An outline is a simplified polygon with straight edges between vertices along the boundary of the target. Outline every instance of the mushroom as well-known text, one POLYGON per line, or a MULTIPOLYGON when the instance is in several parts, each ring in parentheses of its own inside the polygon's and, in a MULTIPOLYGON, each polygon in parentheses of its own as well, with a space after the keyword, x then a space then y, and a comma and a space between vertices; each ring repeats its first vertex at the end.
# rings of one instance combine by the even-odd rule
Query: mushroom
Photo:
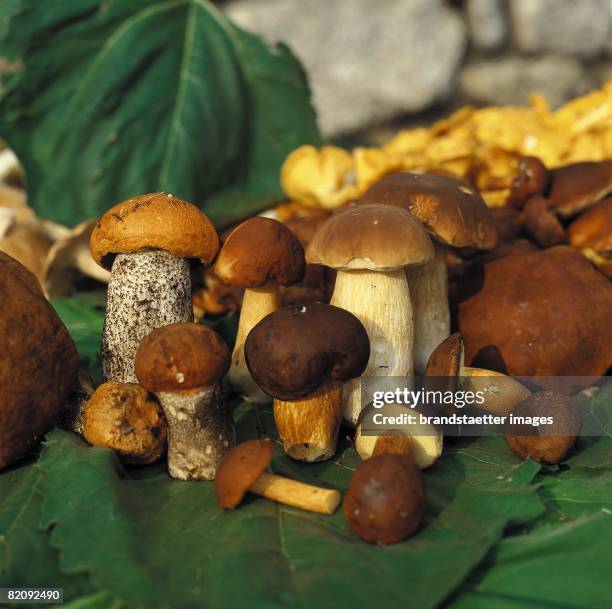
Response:
POLYGON ((551 211, 549 201, 543 197, 539 196, 533 196, 527 200, 524 206, 523 211, 526 232, 541 246, 545 248, 563 243, 567 240, 566 231, 556 215, 551 211))
POLYGON ((512 181, 511 186, 506 205, 515 208, 522 208, 525 202, 532 196, 545 194, 549 186, 550 178, 548 171, 542 161, 536 157, 527 156, 520 159, 516 174, 512 181))
MULTIPOLYGON (((370 341, 371 356, 363 376, 407 376, 413 374, 413 305, 404 267, 424 264, 433 258, 433 246, 427 234, 413 216, 404 210, 383 205, 360 205, 342 210, 327 220, 318 230, 307 248, 306 262, 328 266, 337 270, 336 282, 330 303, 353 313, 365 327, 370 341)), ((361 401, 360 378, 348 383, 344 390, 344 418, 351 426, 355 425, 362 407, 361 401)))
POLYGON ((92 232, 90 244, 92 257, 102 268, 111 269, 101 351, 103 379, 124 382, 136 382, 134 371, 134 357, 141 339, 156 328, 176 322, 192 321, 193 316, 188 258, 199 258, 206 264, 214 258, 219 246, 216 232, 206 216, 191 204, 166 193, 152 193, 138 196, 119 203, 103 215, 92 232))
POLYGON ((392 432, 386 432, 379 436, 376 441, 371 456, 375 456, 381 454, 388 453, 407 456, 414 459, 413 446, 413 438, 400 432, 390 431, 392 432))
POLYGON ((228 348, 219 336, 206 326, 186 322, 168 325, 154 330, 142 340, 136 354, 135 370, 138 380, 147 389, 157 395, 165 414, 168 428, 168 469, 171 477, 181 479, 214 479, 216 469, 222 457, 235 442, 235 434, 231 413, 224 403, 220 385, 220 381, 230 366, 230 356, 228 348))
POLYGON ((283 308, 267 316, 252 329, 247 338, 245 346, 246 362, 255 382, 268 394, 274 397, 274 416, 277 429, 284 445, 285 452, 294 459, 311 462, 331 458, 335 453, 338 434, 342 418, 342 383, 361 374, 368 361, 370 350, 367 333, 357 318, 349 312, 335 306, 319 303, 310 303, 303 305, 283 308))
POLYGON ((278 221, 262 217, 254 217, 241 224, 232 231, 223 245, 215 265, 215 273, 220 280, 230 285, 245 288, 236 340, 228 379, 233 388, 247 400, 256 403, 266 403, 270 401, 269 397, 261 392, 251 377, 244 360, 244 343, 249 332, 260 320, 280 307, 279 285, 288 286, 300 280, 305 272, 304 251, 299 241, 291 231, 278 221))
POLYGON ((89 372, 86 367, 80 365, 77 378, 55 421, 55 425, 65 430, 70 431, 80 436, 83 436, 83 419, 84 409, 89 399, 93 394, 95 390, 95 384, 89 372))
POLYGON ((495 224, 490 211, 479 193, 464 180, 445 176, 428 174, 396 173, 385 177, 367 190, 360 202, 385 204, 403 208, 417 218, 435 239, 434 244, 435 254, 432 260, 420 267, 405 269, 414 306, 415 327, 414 344, 414 367, 417 374, 424 372, 429 356, 436 346, 450 334, 450 318, 448 298, 448 279, 445 255, 447 247, 474 247, 484 250, 493 248, 496 244, 495 224))
POLYGON ((505 438, 508 445, 517 456, 523 459, 528 457, 541 464, 552 465, 564 460, 568 453, 575 444, 581 429, 582 421, 582 413, 570 397, 556 393, 546 391, 533 394, 516 405, 512 410, 510 423, 506 427, 505 438), (551 419, 553 423, 536 426, 532 424, 536 419, 540 420, 547 417, 551 419))
POLYGON ((76 380, 79 364, 77 350, 65 326, 44 296, 34 275, 18 262, 4 253, 0 253, 0 292, 2 296, 2 308, 0 314, 0 338, 4 347, 0 352, 0 470, 27 454, 38 442, 54 421, 76 380))
POLYGON ((570 226, 568 232, 570 244, 581 251, 599 270, 612 279, 612 195, 601 201, 576 219, 570 226))
POLYGON ((144 465, 156 462, 163 456, 166 450, 166 423, 159 402, 140 384, 109 381, 99 386, 85 405, 83 412, 83 436, 88 443, 94 446, 104 446, 117 451, 120 459, 126 464, 144 465))
POLYGON ((425 489, 422 475, 409 456, 389 453, 383 453, 370 458, 359 465, 352 477, 343 501, 343 509, 346 521, 351 531, 367 542, 381 544, 390 544, 399 542, 413 535, 422 524, 425 512, 425 489))
POLYGON ((269 439, 259 440, 255 439, 244 442, 232 448, 223 458, 217 469, 215 484, 215 492, 218 504, 221 509, 234 509, 240 504, 245 495, 249 491, 280 503, 305 510, 325 514, 333 514, 340 503, 340 494, 336 490, 319 487, 265 472, 274 454, 274 445, 269 439))

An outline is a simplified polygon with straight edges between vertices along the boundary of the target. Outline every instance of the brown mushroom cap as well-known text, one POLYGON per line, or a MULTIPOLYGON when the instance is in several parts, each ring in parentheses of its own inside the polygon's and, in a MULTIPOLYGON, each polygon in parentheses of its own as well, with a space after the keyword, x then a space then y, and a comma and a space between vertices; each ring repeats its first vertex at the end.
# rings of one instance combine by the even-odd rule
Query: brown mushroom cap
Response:
POLYGON ((552 417, 553 421, 552 425, 537 427, 531 425, 514 423, 507 426, 505 437, 507 443, 514 453, 522 459, 531 458, 539 463, 550 465, 555 464, 563 460, 574 445, 580 432, 582 421, 582 413, 570 397, 547 391, 533 394, 517 404, 512 410, 512 416, 517 417, 552 417))
POLYGON ((507 201, 507 205, 520 208, 528 198, 534 195, 541 195, 547 190, 550 178, 548 171, 540 159, 528 156, 520 159, 516 174, 512 181, 509 195, 507 201))
POLYGON ((413 216, 402 209, 377 205, 361 205, 343 209, 328 219, 317 231, 308 246, 306 254, 307 263, 320 264, 333 268, 355 270, 359 269, 386 270, 398 269, 410 265, 420 265, 433 259, 433 248, 430 238, 413 216))
POLYGON ((83 436, 91 445, 108 447, 117 451, 122 461, 134 464, 150 464, 160 459, 166 450, 166 423, 161 407, 155 398, 141 385, 134 383, 122 383, 114 381, 109 381, 99 386, 90 398, 85 406, 83 414, 83 436))
POLYGON ((247 491, 265 470, 271 460, 274 453, 274 446, 272 441, 268 439, 261 440, 257 439, 244 442, 235 446, 225 454, 217 469, 215 480, 215 493, 219 507, 223 509, 233 509, 239 505, 247 491))
POLYGON ((161 192, 141 195, 121 202, 110 209, 102 216, 93 231, 90 239, 91 255, 97 263, 107 269, 111 268, 115 254, 124 254, 154 249, 163 250, 177 257, 184 258, 200 258, 205 265, 213 259, 219 248, 219 239, 213 226, 206 216, 195 206, 172 195, 161 192))
POLYGON ((558 246, 551 249, 501 258, 484 265, 484 275, 480 289, 458 304, 458 325, 465 342, 465 357, 468 364, 518 376, 571 376, 576 388, 581 388, 578 377, 584 375, 600 376, 612 365, 612 325, 609 320, 612 309, 612 285, 602 274, 595 270, 579 252, 567 246, 558 246))
POLYGON ((328 380, 344 381, 359 376, 366 367, 370 354, 370 345, 366 330, 356 317, 344 309, 321 303, 309 303, 302 305, 285 307, 266 316, 251 330, 245 343, 246 363, 253 378, 263 391, 279 400, 295 400, 308 395, 328 380))
POLYGON ((490 211, 480 194, 463 180, 444 176, 403 172, 389 175, 383 178, 368 189, 361 199, 360 203, 375 203, 396 206, 407 210, 420 221, 429 232, 442 242, 455 247, 476 247, 480 249, 490 249, 495 246, 497 238, 494 223, 490 211))
POLYGON ((460 333, 453 333, 435 348, 429 358, 425 372, 425 376, 434 377, 457 377, 463 364, 464 350, 463 340, 460 333))
POLYGON ((290 229, 277 220, 261 217, 253 217, 236 227, 226 239, 215 265, 215 273, 225 283, 244 288, 258 288, 270 283, 288 286, 298 281, 303 277, 305 264, 303 247, 290 229))
POLYGON ((525 230, 533 239, 543 247, 549 247, 563 243, 567 240, 566 232, 558 217, 549 209, 549 201, 542 196, 536 195, 528 199, 525 204, 523 210, 523 214, 525 222, 525 230))
POLYGON ((79 361, 76 348, 66 328, 42 293, 35 276, 10 256, 0 252, 0 292, 2 296, 2 309, 0 313, 0 336, 4 347, 0 353, 0 469, 26 454, 49 428, 65 401, 77 377, 79 361))
POLYGON ((189 322, 181 322, 172 324, 155 329, 142 340, 137 351, 135 361, 135 373, 140 383, 150 391, 157 392, 163 391, 174 392, 198 389, 209 386, 219 381, 229 369, 231 361, 228 347, 216 332, 203 325, 189 322))
POLYGON ((402 455, 383 453, 362 462, 353 475, 343 501, 343 511, 350 530, 367 542, 385 544, 395 543, 407 538, 416 532, 422 523, 425 511, 425 489, 421 473, 411 458, 402 455))

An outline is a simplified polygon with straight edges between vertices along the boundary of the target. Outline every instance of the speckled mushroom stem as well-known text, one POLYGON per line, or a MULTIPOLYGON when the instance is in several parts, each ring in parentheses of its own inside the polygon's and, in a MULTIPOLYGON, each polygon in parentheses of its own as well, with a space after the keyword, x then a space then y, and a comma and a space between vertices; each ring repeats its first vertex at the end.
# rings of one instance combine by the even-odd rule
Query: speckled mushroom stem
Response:
POLYGON ((414 368, 416 374, 423 374, 427 365, 429 357, 436 347, 450 335, 450 316, 448 298, 448 274, 445 256, 445 248, 438 243, 434 243, 435 258, 421 266, 407 267, 405 271, 414 310, 414 344, 413 348, 414 368))
POLYGON ((114 260, 108 287, 106 313, 103 332, 101 354, 103 379, 124 382, 137 382, 134 370, 134 358, 141 339, 156 328, 174 323, 193 320, 193 311, 191 303, 191 285, 188 262, 163 251, 152 250, 135 253, 117 255, 114 260))
POLYGON ((280 305, 279 287, 275 284, 270 284, 262 288, 245 290, 241 310, 235 346, 232 355, 232 364, 228 374, 228 380, 230 384, 245 400, 253 403, 262 404, 270 403, 273 399, 263 392, 253 380, 246 364, 244 353, 244 344, 251 329, 262 319, 267 315, 277 310, 280 305))
POLYGON ((184 480, 213 480, 219 463, 224 455, 235 443, 235 431, 229 410, 225 406, 219 384, 192 391, 176 392, 158 392, 157 394, 165 414, 168 427, 168 471, 173 478, 184 480))
MULTIPOLYGON (((404 269, 383 272, 364 270, 338 271, 331 303, 352 313, 360 320, 367 332, 370 342, 371 352, 367 367, 362 376, 407 376, 413 374, 413 312, 408 285, 404 269)), ((344 384, 343 413, 345 421, 353 427, 355 425, 362 408, 361 399, 361 378, 355 378, 344 384)))
POLYGON ((294 459, 301 461, 312 462, 325 460, 331 458, 335 454, 339 430, 342 419, 342 383, 335 381, 330 381, 325 383, 313 393, 302 399, 291 401, 274 400, 274 417, 277 430, 283 442, 285 452, 294 459))

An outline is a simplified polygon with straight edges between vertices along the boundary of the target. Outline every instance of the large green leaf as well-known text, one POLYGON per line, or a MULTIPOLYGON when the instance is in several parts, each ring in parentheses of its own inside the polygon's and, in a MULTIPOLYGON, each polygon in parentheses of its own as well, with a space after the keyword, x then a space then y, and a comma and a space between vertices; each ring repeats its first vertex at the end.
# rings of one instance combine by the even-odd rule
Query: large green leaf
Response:
POLYGON ((72 226, 82 219, 99 215, 117 201, 144 192, 166 190, 200 205, 218 224, 225 225, 265 207, 281 196, 278 173, 285 155, 300 144, 318 142, 318 134, 305 75, 298 62, 285 45, 267 46, 261 39, 234 26, 207 0, 73 0, 66 2, 41 2, 37 0, 4 0, 0 5, 0 132, 24 163, 28 179, 29 199, 40 215, 72 226))

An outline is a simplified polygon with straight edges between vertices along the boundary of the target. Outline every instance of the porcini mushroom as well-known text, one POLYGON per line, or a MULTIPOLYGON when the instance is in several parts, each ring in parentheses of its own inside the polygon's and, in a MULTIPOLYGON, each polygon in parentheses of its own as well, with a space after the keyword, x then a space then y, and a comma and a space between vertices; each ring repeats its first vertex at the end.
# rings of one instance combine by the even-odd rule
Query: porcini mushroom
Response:
POLYGON ((567 239, 565 229, 558 218, 550 209, 550 204, 548 200, 540 196, 533 196, 526 201, 523 210, 523 214, 526 232, 542 247, 550 247, 565 242, 567 239))
POLYGON ((220 383, 230 364, 230 355, 227 346, 215 332, 205 326, 187 322, 168 325, 154 330, 142 340, 136 354, 135 369, 139 382, 147 389, 157 395, 166 417, 168 429, 168 469, 171 476, 180 479, 214 479, 216 469, 222 457, 235 442, 235 433, 230 411, 224 404, 220 383))
POLYGON ((517 172, 512 181, 506 205, 515 208, 522 208, 525 202, 532 196, 545 194, 549 186, 550 178, 548 171, 542 161, 536 157, 527 156, 521 158, 518 165, 517 172))
MULTIPOLYGON (((307 249, 306 262, 325 265, 338 271, 331 303, 353 313, 365 327, 370 341, 371 356, 363 376, 407 376, 413 374, 413 306, 404 268, 413 265, 421 265, 431 261, 433 254, 433 246, 427 234, 411 214, 399 208, 379 205, 360 205, 342 210, 327 220, 317 231, 307 249)), ((360 379, 348 383, 344 391, 344 418, 351 425, 355 425, 362 407, 361 400, 360 379)))
POLYGON ((122 382, 136 382, 134 371, 134 357, 141 339, 154 329, 168 324, 193 320, 191 285, 187 258, 197 258, 208 264, 216 255, 219 245, 216 231, 205 215, 193 205, 166 193, 153 193, 138 196, 115 205, 102 216, 92 232, 90 243, 92 256, 99 265, 112 271, 108 287, 106 314, 103 332, 101 357, 104 380, 116 380, 122 382))
POLYGON ((277 502, 309 511, 325 514, 333 514, 340 503, 340 494, 336 490, 319 487, 269 473, 265 471, 271 461, 274 451, 274 445, 269 439, 246 441, 232 448, 223 458, 217 469, 215 484, 215 493, 219 507, 223 509, 234 509, 240 504, 245 494, 249 491, 277 502))
POLYGON ((230 285, 245 288, 236 340, 228 379, 233 388, 249 401, 257 403, 266 403, 270 401, 269 397, 261 392, 251 377, 244 360, 244 343, 249 332, 260 320, 280 307, 279 285, 288 286, 303 278, 305 264, 303 247, 293 233, 280 222, 265 217, 254 217, 237 226, 229 235, 222 247, 215 265, 215 272, 218 278, 230 285))
POLYGON ((477 190, 463 180, 446 176, 427 174, 419 175, 405 172, 388 175, 369 188, 359 202, 366 204, 378 203, 399 207, 408 211, 421 222, 434 239, 435 256, 423 266, 406 269, 414 311, 415 323, 414 346, 414 367, 417 374, 424 373, 430 353, 450 334, 450 318, 448 298, 448 278, 445 254, 447 247, 475 247, 482 250, 492 249, 496 243, 495 225, 490 211, 477 190))
POLYGON ((250 332, 245 343, 246 362, 253 377, 263 391, 274 397, 274 416, 277 430, 284 444, 285 452, 294 459, 311 462, 330 458, 334 455, 342 416, 342 383, 361 374, 368 362, 370 347, 366 330, 354 315, 338 307, 320 303, 310 303, 280 309, 261 320, 250 332))

